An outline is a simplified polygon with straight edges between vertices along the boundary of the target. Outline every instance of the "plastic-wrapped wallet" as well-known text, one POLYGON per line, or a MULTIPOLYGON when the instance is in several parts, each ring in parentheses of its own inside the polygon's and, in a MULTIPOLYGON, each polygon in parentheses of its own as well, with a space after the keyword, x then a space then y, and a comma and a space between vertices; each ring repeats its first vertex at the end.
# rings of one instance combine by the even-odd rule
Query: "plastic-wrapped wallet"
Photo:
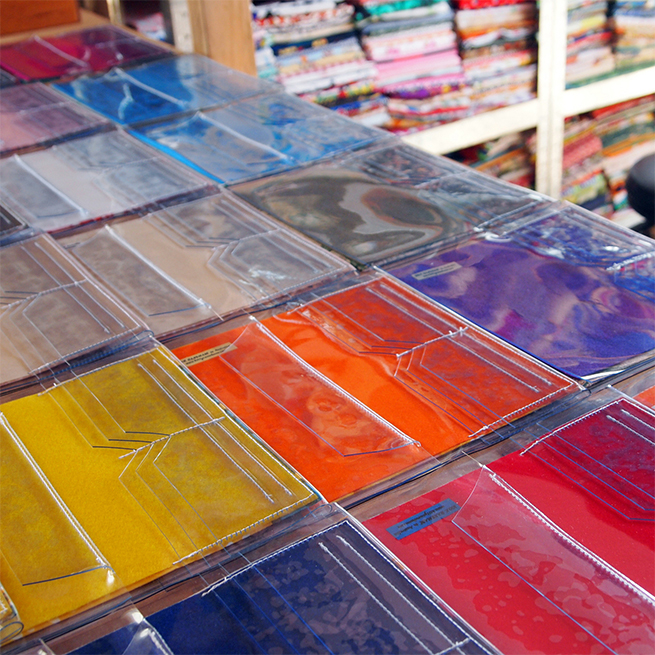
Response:
POLYGON ((2 583, 24 635, 51 625, 101 603, 118 601, 124 591, 136 598, 140 588, 165 573, 183 574, 181 567, 210 557, 317 500, 315 492, 195 383, 162 346, 75 377, 46 390, 3 404, 0 434, 3 440, 0 485, 3 500, 2 527, 2 583))

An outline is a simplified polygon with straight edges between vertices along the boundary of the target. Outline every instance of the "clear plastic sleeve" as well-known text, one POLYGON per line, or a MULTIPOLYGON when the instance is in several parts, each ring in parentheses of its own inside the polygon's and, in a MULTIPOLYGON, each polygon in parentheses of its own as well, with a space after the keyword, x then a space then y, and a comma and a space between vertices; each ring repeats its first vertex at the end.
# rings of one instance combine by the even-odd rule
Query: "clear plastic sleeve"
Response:
POLYGON ((141 218, 114 224, 94 232, 88 232, 62 240, 68 249, 143 319, 160 338, 204 322, 214 322, 253 307, 275 303, 297 292, 325 282, 352 269, 346 262, 272 221, 227 191, 171 207, 141 218))
POLYGON ((135 128, 135 135, 220 182, 233 183, 264 176, 332 156, 346 150, 359 148, 376 140, 387 138, 383 132, 360 125, 328 110, 283 93, 268 93, 231 103, 222 108, 199 112, 194 115, 135 128))
POLYGON ((438 598, 423 591, 380 546, 352 519, 336 508, 324 507, 321 515, 316 515, 280 540, 243 558, 241 567, 213 584, 195 581, 177 602, 153 599, 144 618, 134 614, 133 620, 112 633, 71 652, 77 654, 96 652, 126 655, 141 636, 145 643, 163 645, 166 653, 213 653, 278 652, 291 653, 324 652, 339 654, 358 652, 390 653, 395 652, 470 655, 488 655, 494 652, 484 640, 456 617, 438 598))
MULTIPOLYGON (((235 419, 218 405, 185 373, 163 347, 97 369, 38 393, 5 403, 1 408, 9 431, 21 442, 24 453, 39 467, 39 478, 56 494, 60 505, 94 546, 93 551, 112 575, 102 574, 103 585, 116 577, 135 599, 147 582, 216 553, 222 555, 225 548, 318 500, 315 492, 235 419)), ((82 548, 80 563, 60 548, 51 553, 53 539, 65 539, 65 533, 54 525, 52 540, 40 525, 30 527, 36 541, 25 557, 25 512, 2 513, 13 529, 2 531, 2 556, 17 562, 2 572, 2 584, 13 601, 27 634, 58 619, 107 600, 105 587, 90 587, 71 573, 89 569, 94 563, 82 548), (56 589, 63 574, 71 587, 63 594, 48 593, 51 578, 56 589), (48 570, 37 575, 18 572, 18 566, 48 570)), ((27 477, 11 475, 1 477, 3 500, 13 493, 24 507, 33 489, 27 477)), ((32 503, 51 526, 54 515, 42 502, 32 503)))
POLYGON ((435 243, 446 243, 463 238, 487 223, 505 219, 520 209, 533 208, 549 202, 538 194, 518 188, 473 172, 447 159, 428 155, 393 138, 325 163, 317 164, 269 178, 236 185, 233 190, 249 202, 361 265, 391 261, 435 243))
POLYGON ((60 90, 114 121, 123 125, 162 119, 176 114, 224 105, 247 97, 254 96, 276 89, 276 85, 229 68, 201 55, 190 54, 172 57, 124 69, 117 67, 101 76, 83 76, 68 82, 54 85, 60 90))
POLYGON ((580 389, 570 380, 505 347, 501 343, 382 275, 332 292, 305 302, 295 301, 292 309, 175 349, 175 354, 226 404, 319 489, 328 498, 351 504, 394 483, 397 478, 439 464, 437 457, 479 438, 485 444, 514 429, 514 422, 580 389))
POLYGON ((127 311, 97 285, 87 278, 82 270, 48 234, 38 234, 2 247, 0 269, 0 322, 2 365, 0 384, 4 391, 27 383, 35 376, 41 378, 75 365, 84 360, 123 349, 146 334, 146 326, 127 311))
POLYGON ((35 227, 50 231, 59 231, 101 218, 106 218, 140 210, 160 202, 183 196, 208 186, 209 182, 120 131, 113 131, 81 138, 53 146, 46 150, 11 157, 0 162, 0 200, 35 227))
POLYGON ((105 25, 48 37, 36 36, 0 47, 0 56, 2 67, 22 81, 43 80, 106 70, 114 66, 146 59, 170 55, 170 51, 152 42, 140 38, 134 34, 110 25, 105 25))
POLYGON ((613 375, 623 374, 651 359, 655 348, 655 304, 652 297, 652 272, 655 261, 655 246, 650 240, 608 224, 606 220, 566 205, 553 205, 549 210, 514 217, 512 222, 452 246, 438 248, 385 269, 414 288, 558 369, 591 385, 605 381, 613 375))
MULTIPOLYGON (((641 653, 652 649, 654 642, 655 596, 640 584, 648 576, 633 559, 653 568, 653 523, 623 521, 631 536, 621 533, 613 511, 605 507, 595 495, 568 478, 569 468, 550 469, 531 457, 530 450, 516 450, 491 462, 487 467, 469 461, 450 470, 443 470, 424 482, 414 498, 400 505, 391 497, 386 498, 386 510, 365 520, 364 524, 469 623, 502 652, 544 653, 641 653), (633 571, 641 575, 637 581, 631 577, 633 571), (614 562, 603 558, 607 553, 614 562)), ((604 456, 613 457, 613 447, 604 456)))
POLYGON ((109 122, 96 114, 86 110, 44 84, 35 84, 15 86, 3 91, 0 100, 0 154, 4 155, 24 149, 41 146, 71 137, 93 132, 109 126, 109 122))

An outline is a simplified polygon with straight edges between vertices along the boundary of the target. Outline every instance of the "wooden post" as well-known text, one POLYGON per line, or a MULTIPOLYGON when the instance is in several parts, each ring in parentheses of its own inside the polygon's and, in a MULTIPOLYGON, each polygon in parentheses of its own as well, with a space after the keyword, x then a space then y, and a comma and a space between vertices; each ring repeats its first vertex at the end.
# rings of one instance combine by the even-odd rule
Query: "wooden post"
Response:
POLYGON ((256 75, 249 0, 187 0, 193 35, 194 50, 232 68, 252 75, 256 75))

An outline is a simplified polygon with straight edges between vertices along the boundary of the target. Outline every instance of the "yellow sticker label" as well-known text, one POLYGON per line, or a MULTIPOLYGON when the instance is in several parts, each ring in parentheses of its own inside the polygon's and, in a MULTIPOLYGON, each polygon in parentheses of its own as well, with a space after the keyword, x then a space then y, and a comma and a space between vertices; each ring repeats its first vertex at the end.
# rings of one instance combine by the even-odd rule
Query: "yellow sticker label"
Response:
POLYGON ((235 345, 229 342, 225 343, 207 350, 181 359, 181 362, 185 365, 190 367, 196 364, 204 362, 225 353, 236 349, 235 345))

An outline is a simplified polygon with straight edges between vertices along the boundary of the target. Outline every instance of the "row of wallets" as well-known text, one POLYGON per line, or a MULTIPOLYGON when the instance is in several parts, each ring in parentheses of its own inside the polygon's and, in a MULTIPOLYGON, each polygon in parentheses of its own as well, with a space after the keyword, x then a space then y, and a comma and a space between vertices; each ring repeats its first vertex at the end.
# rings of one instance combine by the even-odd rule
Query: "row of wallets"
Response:
POLYGON ((86 55, 80 58, 62 40, 32 41, 0 50, 16 76, 49 79, 64 76, 56 85, 13 85, 0 98, 4 159, 0 160, 0 396, 0 521, 0 633, 6 652, 70 653, 421 652, 475 655, 498 652, 643 653, 655 649, 655 612, 652 361, 655 338, 652 243, 573 207, 488 178, 283 94, 274 85, 253 80, 196 56, 170 57, 102 73, 115 53, 139 55, 112 27, 72 38, 86 55))

